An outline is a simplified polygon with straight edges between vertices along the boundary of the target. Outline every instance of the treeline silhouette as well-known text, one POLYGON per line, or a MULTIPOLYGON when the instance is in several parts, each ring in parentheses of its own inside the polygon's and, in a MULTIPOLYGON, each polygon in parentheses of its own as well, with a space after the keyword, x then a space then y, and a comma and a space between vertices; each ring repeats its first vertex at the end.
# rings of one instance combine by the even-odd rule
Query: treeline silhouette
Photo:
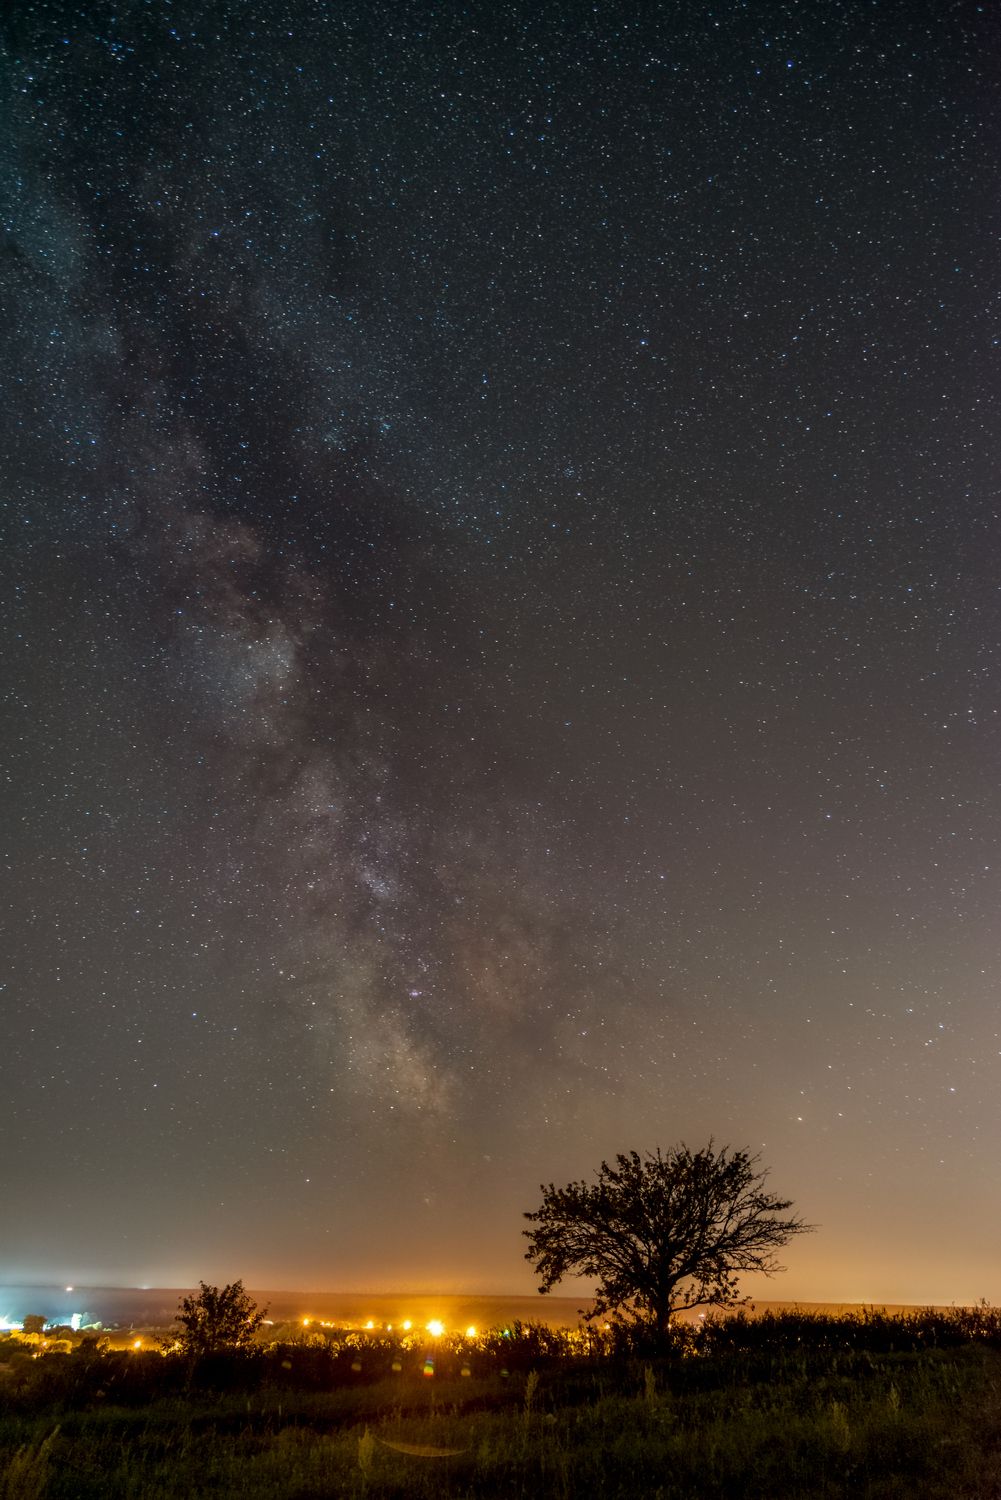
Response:
POLYGON ((712 1389, 740 1381, 809 1376, 812 1367, 830 1370, 842 1354, 854 1368, 866 1356, 903 1355, 975 1344, 1001 1351, 1001 1308, 981 1307, 892 1313, 871 1309, 835 1316, 792 1311, 733 1314, 675 1326, 668 1351, 642 1327, 614 1326, 566 1331, 531 1322, 475 1336, 338 1329, 273 1329, 249 1346, 193 1356, 170 1348, 116 1349, 91 1334, 59 1341, 60 1349, 42 1351, 14 1333, 0 1340, 0 1405, 10 1411, 84 1408, 102 1404, 137 1405, 188 1392, 250 1393, 262 1390, 315 1392, 392 1382, 406 1388, 414 1383, 504 1380, 533 1371, 550 1372, 572 1386, 575 1376, 604 1371, 611 1384, 629 1383, 639 1361, 651 1361, 675 1391, 712 1389))

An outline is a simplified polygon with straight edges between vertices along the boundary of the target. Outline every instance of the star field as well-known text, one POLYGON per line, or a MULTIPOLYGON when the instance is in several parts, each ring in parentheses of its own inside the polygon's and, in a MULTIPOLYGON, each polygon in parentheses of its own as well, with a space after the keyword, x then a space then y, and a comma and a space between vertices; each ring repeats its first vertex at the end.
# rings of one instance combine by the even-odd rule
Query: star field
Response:
POLYGON ((2 745, 8 931, 3 953, 0 1255, 10 1276, 164 1285, 242 1277, 251 1285, 527 1290, 518 1232, 543 1180, 583 1176, 614 1152, 709 1138, 760 1150, 776 1185, 821 1232, 793 1246, 774 1296, 903 1301, 998 1300, 1001 1098, 1001 765, 997 36, 989 8, 966 3, 582 5, 370 3, 64 5, 26 0, 6 22, 0 285, 4 305, 2 745))

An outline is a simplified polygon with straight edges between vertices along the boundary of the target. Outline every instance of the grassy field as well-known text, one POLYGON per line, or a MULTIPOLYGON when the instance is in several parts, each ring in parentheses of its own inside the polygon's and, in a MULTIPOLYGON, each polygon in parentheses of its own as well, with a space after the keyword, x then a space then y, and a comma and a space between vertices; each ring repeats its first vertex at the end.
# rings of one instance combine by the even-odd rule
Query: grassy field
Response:
POLYGON ((582 1339, 531 1325, 469 1341, 335 1333, 272 1341, 243 1357, 220 1356, 193 1366, 178 1356, 105 1352, 91 1344, 39 1357, 16 1339, 0 1347, 0 1497, 9 1500, 238 1496, 245 1500, 303 1500, 327 1496, 762 1497, 922 1497, 979 1500, 1001 1495, 1001 1314, 986 1309, 974 1314, 733 1319, 690 1333, 670 1356, 653 1357, 612 1334, 582 1339))

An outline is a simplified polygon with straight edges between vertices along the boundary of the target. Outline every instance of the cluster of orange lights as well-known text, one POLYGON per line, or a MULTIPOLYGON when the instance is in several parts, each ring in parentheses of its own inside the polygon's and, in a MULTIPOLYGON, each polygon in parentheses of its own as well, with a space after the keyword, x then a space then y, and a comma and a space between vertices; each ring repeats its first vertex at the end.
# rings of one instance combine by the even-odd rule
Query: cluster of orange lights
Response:
MULTIPOLYGON (((446 1326, 441 1320, 431 1319, 425 1326, 425 1330, 434 1338, 442 1337, 446 1330, 446 1326)), ((343 1327, 345 1325, 304 1317, 301 1321, 304 1328, 315 1326, 323 1328, 343 1327)), ((366 1331, 374 1331, 378 1328, 387 1332, 394 1332, 394 1325, 390 1323, 378 1325, 370 1318, 363 1326, 366 1331)), ((413 1329, 412 1320, 406 1319, 396 1326, 398 1331, 409 1332, 413 1329)), ((478 1330, 474 1325, 469 1325, 464 1332, 465 1338, 476 1338, 478 1330)))

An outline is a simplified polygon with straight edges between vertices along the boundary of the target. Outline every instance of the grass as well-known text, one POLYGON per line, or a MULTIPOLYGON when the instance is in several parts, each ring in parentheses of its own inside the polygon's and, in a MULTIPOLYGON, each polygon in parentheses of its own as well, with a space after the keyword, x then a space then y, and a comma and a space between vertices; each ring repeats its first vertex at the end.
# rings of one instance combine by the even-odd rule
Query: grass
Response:
POLYGON ((1001 1495, 1001 1315, 984 1313, 980 1326, 960 1314, 901 1317, 736 1319, 712 1325, 667 1357, 650 1357, 619 1337, 581 1342, 533 1326, 482 1338, 474 1349, 456 1339, 436 1344, 434 1378, 424 1376, 425 1345, 351 1335, 273 1345, 247 1357, 190 1365, 158 1355, 60 1354, 31 1359, 16 1351, 0 1387, 0 1500, 171 1500, 175 1497, 239 1496, 241 1500, 317 1500, 321 1497, 642 1497, 670 1500, 832 1500, 837 1497, 979 1500, 1001 1495))

